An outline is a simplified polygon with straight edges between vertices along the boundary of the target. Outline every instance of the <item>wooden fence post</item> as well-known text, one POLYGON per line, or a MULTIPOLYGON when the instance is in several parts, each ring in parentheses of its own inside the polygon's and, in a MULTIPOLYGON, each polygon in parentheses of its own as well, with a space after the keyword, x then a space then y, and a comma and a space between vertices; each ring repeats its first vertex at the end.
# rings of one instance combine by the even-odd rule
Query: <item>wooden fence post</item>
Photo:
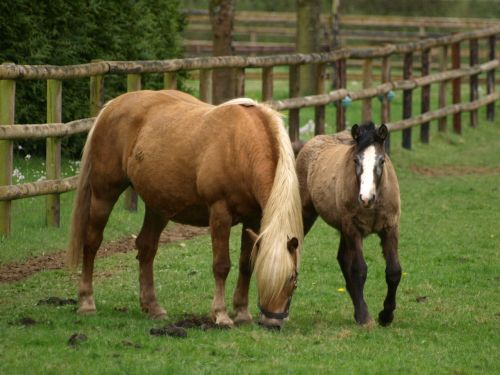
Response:
MULTIPOLYGON (((292 98, 300 96, 300 65, 289 65, 289 97, 292 98)), ((300 113, 298 108, 294 109, 289 109, 289 136, 292 143, 299 140, 300 136, 299 134, 300 118, 300 113)))
POLYGON ((202 69, 201 71, 200 69, 199 81, 199 85, 200 99, 205 102, 208 103, 212 103, 212 74, 213 70, 211 69, 202 69))
MULTIPOLYGON (((0 124, 5 125, 14 124, 15 106, 15 80, 0 80, 0 124)), ((10 140, 0 140, 0 185, 12 185, 13 160, 13 142, 10 140)), ((11 201, 0 201, 0 236, 6 236, 11 234, 11 201)))
MULTIPOLYGON (((446 101, 447 93, 447 81, 442 81, 439 85, 438 104, 439 108, 444 108, 446 105, 447 99, 446 101)), ((440 72, 444 72, 447 70, 448 62, 448 46, 444 45, 441 50, 440 65, 440 72)), ((448 117, 444 116, 438 119, 438 131, 442 132, 446 131, 447 125, 447 118, 448 117)))
MULTIPOLYGON (((487 95, 491 94, 495 92, 495 69, 491 69, 487 74, 487 95)), ((493 35, 488 38, 488 57, 490 61, 496 58, 495 48, 496 44, 496 35, 493 35)), ((494 121, 495 115, 495 102, 488 104, 486 108, 486 116, 488 121, 494 121)))
POLYGON ((89 111, 91 117, 97 116, 99 112, 102 108, 104 104, 104 75, 95 75, 90 77, 90 106, 89 111))
MULTIPOLYGON (((479 47, 478 44, 478 40, 474 38, 470 40, 470 47, 469 45, 470 52, 470 67, 477 65, 479 62, 479 55, 478 51, 479 47)), ((479 98, 478 85, 478 74, 470 75, 470 102, 477 100, 479 98)), ((477 109, 470 111, 470 126, 475 128, 478 124, 478 110, 477 109)))
MULTIPOLYGON (((461 102, 461 78, 459 77, 452 80, 452 103, 457 104, 461 102)), ((461 43, 457 42, 452 45, 452 69, 460 69, 460 44, 461 43)), ((453 114, 453 129, 456 134, 461 134, 461 112, 453 114)))
MULTIPOLYGON (((132 187, 128 187, 125 192, 125 202, 124 204, 126 209, 130 211, 137 211, 138 203, 138 198, 137 193, 132 187)), ((141 74, 127 74, 127 90, 128 92, 141 90, 141 74)))
MULTIPOLYGON (((381 123, 386 124, 390 122, 390 103, 388 98, 388 94, 384 94, 382 97, 381 106, 381 123)), ((389 56, 384 56, 382 61, 381 76, 381 84, 385 83, 390 82, 391 78, 391 67, 390 63, 389 56)), ((390 154, 390 132, 386 138, 385 145, 385 149, 388 154, 390 154)))
MULTIPOLYGON (((421 88, 421 114, 428 112, 430 109, 430 97, 431 85, 426 85, 421 88)), ((425 76, 429 75, 430 71, 429 67, 430 63, 429 59, 430 53, 430 49, 422 50, 421 59, 421 76, 425 76)), ((429 129, 430 123, 426 122, 421 125, 420 130, 420 139, 422 143, 429 143, 429 129)))
MULTIPOLYGON (((314 134, 316 135, 321 134, 325 134, 325 105, 315 106, 315 127, 314 134)), ((325 93, 326 64, 318 64, 316 71, 316 94, 320 95, 325 93)))
MULTIPOLYGON (((363 65, 363 87, 364 89, 372 87, 372 59, 365 59, 363 65)), ((372 98, 363 99, 362 112, 362 122, 367 122, 372 120, 372 98)))
POLYGON ((243 68, 235 68, 234 71, 235 92, 235 97, 243 97, 245 94, 245 69, 243 68))
POLYGON ((163 83, 164 81, 164 89, 177 89, 177 76, 175 71, 173 72, 165 72, 163 78, 164 78, 163 83))
MULTIPOLYGON (((47 123, 62 123, 62 82, 59 80, 53 80, 49 79, 47 82, 47 123)), ((48 180, 61 179, 61 138, 47 138, 46 143, 46 174, 48 180)), ((46 196, 46 221, 48 226, 53 227, 60 227, 60 194, 51 194, 46 196)))
POLYGON ((266 67, 262 69, 262 101, 269 101, 273 100, 273 68, 272 66, 270 67, 266 67))
MULTIPOLYGON (((412 114, 412 89, 404 89, 403 92, 403 119, 411 118, 412 114)), ((413 52, 408 52, 404 55, 403 78, 404 80, 408 80, 412 78, 413 52)), ((402 147, 406 149, 411 149, 412 141, 412 128, 407 128, 402 130, 402 147)))
MULTIPOLYGON (((341 59, 336 62, 336 82, 337 86, 336 89, 346 88, 347 77, 346 76, 346 67, 347 63, 346 59, 341 59)), ((346 125, 345 110, 344 106, 342 104, 342 100, 338 100, 336 104, 337 108, 336 115, 336 131, 339 132, 345 129, 346 125)))

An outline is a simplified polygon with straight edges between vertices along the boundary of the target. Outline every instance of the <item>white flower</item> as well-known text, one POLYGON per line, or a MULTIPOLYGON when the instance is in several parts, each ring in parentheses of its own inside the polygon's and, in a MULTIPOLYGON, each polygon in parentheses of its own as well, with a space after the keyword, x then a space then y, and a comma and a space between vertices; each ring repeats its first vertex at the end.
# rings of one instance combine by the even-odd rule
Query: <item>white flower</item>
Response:
POLYGON ((25 159, 26 160, 30 160, 31 159, 31 155, 30 154, 26 154, 25 159))

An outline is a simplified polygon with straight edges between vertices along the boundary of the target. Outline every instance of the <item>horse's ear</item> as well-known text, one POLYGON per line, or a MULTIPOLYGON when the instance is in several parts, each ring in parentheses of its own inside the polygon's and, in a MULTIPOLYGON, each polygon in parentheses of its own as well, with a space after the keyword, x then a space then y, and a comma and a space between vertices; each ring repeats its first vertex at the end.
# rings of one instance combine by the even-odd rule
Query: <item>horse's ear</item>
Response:
POLYGON ((287 243, 287 247, 289 252, 292 254, 297 250, 299 243, 298 244, 298 240, 296 237, 292 237, 294 238, 288 240, 287 243))
POLYGON ((357 140, 359 136, 359 126, 358 124, 354 124, 351 129, 351 135, 353 139, 357 141, 357 140))
POLYGON ((387 137, 389 133, 389 131, 386 125, 384 124, 382 124, 378 129, 377 133, 379 138, 381 142, 384 142, 387 137))
POLYGON ((254 244, 256 244, 258 239, 258 235, 251 229, 246 228, 248 229, 245 230, 247 234, 250 238, 254 244))

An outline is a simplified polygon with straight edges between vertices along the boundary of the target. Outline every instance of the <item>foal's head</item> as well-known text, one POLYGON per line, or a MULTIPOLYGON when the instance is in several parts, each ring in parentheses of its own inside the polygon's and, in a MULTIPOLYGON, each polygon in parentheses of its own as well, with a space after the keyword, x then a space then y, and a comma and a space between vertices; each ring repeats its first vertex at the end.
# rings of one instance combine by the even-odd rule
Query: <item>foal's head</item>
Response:
POLYGON ((354 125, 351 130, 351 134, 356 144, 354 154, 355 169, 359 187, 359 191, 358 198, 361 205, 366 208, 372 207, 376 200, 377 196, 377 189, 382 176, 385 160, 385 155, 384 142, 388 135, 388 128, 383 124, 376 128, 374 124, 371 122, 361 125, 354 125))

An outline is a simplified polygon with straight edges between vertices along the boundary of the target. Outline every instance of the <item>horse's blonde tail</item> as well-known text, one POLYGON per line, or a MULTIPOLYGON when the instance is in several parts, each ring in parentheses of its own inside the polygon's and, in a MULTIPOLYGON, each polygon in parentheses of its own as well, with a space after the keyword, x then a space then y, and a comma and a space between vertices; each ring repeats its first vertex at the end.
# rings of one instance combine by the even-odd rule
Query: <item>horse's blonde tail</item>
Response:
POLYGON ((89 159, 91 152, 91 141, 93 132, 104 108, 97 117, 92 128, 89 132, 83 151, 80 166, 80 172, 78 180, 76 193, 74 201, 72 214, 68 247, 66 257, 66 263, 68 268, 73 271, 77 268, 83 256, 83 249, 90 213, 91 191, 90 180, 91 164, 89 159))

